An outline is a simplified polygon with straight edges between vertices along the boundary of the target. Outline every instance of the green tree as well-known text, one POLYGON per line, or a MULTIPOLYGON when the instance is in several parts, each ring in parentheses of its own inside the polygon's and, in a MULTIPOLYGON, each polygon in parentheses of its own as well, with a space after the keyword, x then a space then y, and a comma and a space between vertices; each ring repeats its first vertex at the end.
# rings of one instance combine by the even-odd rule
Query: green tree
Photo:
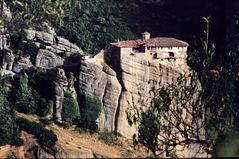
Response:
POLYGON ((162 154, 166 154, 166 156, 171 156, 178 149, 175 147, 180 146, 185 147, 191 144, 198 144, 199 148, 194 152, 195 154, 200 153, 206 150, 207 151, 211 142, 210 140, 206 140, 204 133, 204 129, 205 123, 203 113, 204 115, 204 110, 203 105, 200 104, 201 98, 200 86, 195 73, 191 73, 188 75, 183 75, 178 78, 176 82, 166 86, 159 85, 159 88, 153 87, 151 91, 150 90, 151 102, 149 107, 146 111, 142 111, 136 106, 133 108, 127 110, 127 114, 128 118, 130 124, 134 124, 138 125, 138 133, 134 135, 134 140, 146 146, 152 153, 155 156, 162 154))

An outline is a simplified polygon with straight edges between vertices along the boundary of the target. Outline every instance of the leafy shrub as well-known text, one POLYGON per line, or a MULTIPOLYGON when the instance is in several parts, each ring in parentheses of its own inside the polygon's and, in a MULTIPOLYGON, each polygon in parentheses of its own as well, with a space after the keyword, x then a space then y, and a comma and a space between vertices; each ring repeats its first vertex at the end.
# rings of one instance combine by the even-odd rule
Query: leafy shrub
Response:
POLYGON ((15 152, 10 152, 12 153, 8 154, 7 159, 19 159, 19 158, 15 152))
POLYGON ((53 101, 51 100, 47 101, 45 98, 41 98, 38 104, 38 110, 37 114, 44 117, 47 115, 51 106, 52 104, 53 106, 53 101))
POLYGON ((16 108, 19 112, 28 113, 34 114, 36 111, 37 106, 33 95, 32 94, 31 90, 29 90, 28 83, 28 78, 27 74, 24 73, 24 74, 20 76, 19 83, 19 88, 16 97, 16 101, 15 106, 16 108))
POLYGON ((98 127, 96 123, 96 120, 99 116, 101 112, 102 106, 102 104, 99 98, 93 95, 85 93, 81 93, 79 99, 81 105, 80 106, 82 114, 80 119, 78 120, 78 124, 76 124, 80 127, 86 128, 94 131, 98 130, 98 127))
POLYGON ((50 69, 49 71, 39 68, 31 68, 25 72, 28 75, 29 79, 28 85, 34 88, 39 93, 41 98, 46 98, 46 100, 52 100, 52 85, 53 85, 51 77, 52 77, 50 69))
POLYGON ((38 140, 39 138, 39 143, 45 146, 50 148, 54 146, 57 141, 57 137, 53 132, 52 130, 44 129, 44 131, 40 134, 38 140))
POLYGON ((86 121, 96 121, 96 120, 99 116, 101 112, 101 110, 102 104, 99 98, 93 95, 86 93, 84 93, 80 95, 80 102, 82 105, 82 119, 86 121))
POLYGON ((23 140, 20 137, 20 131, 17 125, 16 124, 15 112, 11 109, 7 100, 4 94, 3 89, 4 88, 0 87, 0 126, 0 145, 10 144, 19 146, 23 144, 23 140))
POLYGON ((17 123, 21 129, 27 132, 36 136, 38 140, 38 141, 41 145, 51 149, 53 150, 56 142, 58 141, 57 137, 53 131, 48 129, 44 128, 43 124, 34 122, 31 122, 26 119, 22 118, 18 118, 17 121, 17 123))
POLYGON ((88 118, 84 118, 84 121, 82 117, 81 117, 75 121, 78 127, 85 129, 84 131, 95 132, 98 130, 98 126, 95 121, 90 121, 86 119, 88 118))
POLYGON ((64 98, 62 112, 62 119, 67 122, 72 123, 73 120, 79 118, 80 116, 79 104, 78 104, 77 100, 73 98, 72 93, 68 90, 66 90, 64 94, 64 98))
POLYGON ((99 133, 99 135, 98 139, 103 141, 105 143, 109 145, 115 145, 118 139, 117 140, 117 135, 113 132, 101 132, 103 133, 99 133))

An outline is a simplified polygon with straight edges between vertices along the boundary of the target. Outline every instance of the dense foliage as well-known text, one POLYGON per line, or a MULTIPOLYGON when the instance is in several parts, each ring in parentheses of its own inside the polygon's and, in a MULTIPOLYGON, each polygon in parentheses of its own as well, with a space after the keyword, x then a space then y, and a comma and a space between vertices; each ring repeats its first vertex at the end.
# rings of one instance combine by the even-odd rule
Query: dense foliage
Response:
POLYGON ((74 122, 72 121, 79 118, 80 116, 80 110, 79 105, 77 99, 74 98, 72 94, 69 90, 66 90, 64 94, 64 98, 62 112, 62 119, 67 122, 70 123, 74 122))
POLYGON ((20 130, 18 126, 16 124, 16 119, 14 110, 12 110, 7 100, 5 95, 4 88, 2 87, 0 87, 0 125, 1 125, 0 130, 0 146, 7 144, 17 145, 18 146, 23 144, 23 142, 21 138, 20 137, 20 130))
POLYGON ((47 148, 53 152, 54 152, 54 147, 57 141, 58 140, 56 135, 55 134, 52 130, 47 130, 49 129, 44 128, 43 124, 29 121, 27 119, 23 118, 18 118, 17 121, 17 126, 18 124, 20 128, 25 131, 36 136, 38 140, 39 143, 43 146, 47 148))
MULTIPOLYGON (((121 12, 125 8, 116 1, 110 0, 90 0, 92 1, 84 0, 79 1, 71 0, 56 0, 52 1, 34 0, 30 1, 22 0, 11 0, 6 2, 10 6, 14 16, 12 23, 14 22, 15 27, 20 26, 33 27, 37 29, 44 30, 44 23, 42 22, 47 22, 56 29, 56 32, 60 35, 65 37, 79 46, 83 48, 87 53, 94 54, 98 53, 100 50, 105 48, 110 43, 117 40, 128 39, 132 39, 134 36, 126 24, 123 23, 120 18, 121 12)), ((8 28, 11 28, 10 24, 8 28)))
POLYGON ((28 86, 28 75, 24 73, 24 74, 20 76, 19 81, 19 86, 18 91, 16 95, 16 99, 15 108, 20 112, 26 113, 30 113, 32 114, 36 113, 36 111, 37 107, 36 102, 32 93, 28 86))
POLYGON ((96 119, 98 118, 101 112, 102 108, 102 104, 99 98, 91 94, 86 93, 82 93, 79 98, 81 111, 81 116, 79 120, 78 121, 78 126, 81 127, 95 131, 99 130, 98 129, 98 127, 96 123, 96 119))
POLYGON ((99 98, 96 96, 86 93, 82 94, 81 93, 80 102, 81 100, 80 104, 82 105, 82 119, 85 119, 89 121, 95 121, 99 116, 101 112, 102 108, 102 104, 99 98))
POLYGON ((113 132, 101 132, 100 134, 99 132, 99 136, 98 139, 109 145, 115 145, 118 139, 116 134, 113 132))

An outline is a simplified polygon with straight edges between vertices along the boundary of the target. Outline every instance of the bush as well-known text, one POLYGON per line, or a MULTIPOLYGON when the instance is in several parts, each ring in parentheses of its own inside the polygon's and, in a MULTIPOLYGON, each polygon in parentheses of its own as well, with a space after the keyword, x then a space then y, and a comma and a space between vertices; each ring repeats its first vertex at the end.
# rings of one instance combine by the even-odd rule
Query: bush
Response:
POLYGON ((54 150, 55 143, 58 141, 57 137, 53 131, 51 130, 46 129, 43 124, 34 122, 31 122, 26 119, 22 118, 18 118, 17 121, 17 123, 21 129, 27 132, 36 136, 38 140, 38 141, 41 145, 46 147, 50 149, 50 150, 54 150))
POLYGON ((37 115, 44 117, 46 116, 48 112, 50 107, 50 103, 53 101, 50 100, 48 101, 44 98, 40 98, 38 102, 37 113, 37 115))
POLYGON ((85 131, 95 132, 98 131, 98 126, 95 121, 88 121, 87 118, 84 118, 84 120, 80 117, 76 122, 76 123, 78 127, 86 129, 85 131))
POLYGON ((81 119, 85 121, 96 121, 96 120, 99 116, 101 112, 102 103, 101 102, 99 98, 93 95, 86 93, 84 93, 80 95, 80 102, 82 105, 82 117, 81 119))
POLYGON ((96 123, 96 119, 100 116, 102 104, 99 98, 93 95, 85 93, 81 93, 83 94, 80 94, 79 99, 81 105, 80 106, 82 114, 80 119, 79 119, 77 124, 80 128, 81 127, 95 131, 99 130, 98 129, 98 127, 96 123))
POLYGON ((26 70, 27 75, 29 80, 28 85, 35 89, 39 93, 41 98, 46 98, 46 100, 52 100, 52 87, 53 85, 51 77, 54 76, 51 73, 51 71, 45 71, 44 69, 38 68, 31 68, 28 70, 26 70))
POLYGON ((3 89, 4 88, 0 87, 0 126, 0 146, 7 144, 11 144, 14 145, 19 146, 23 144, 23 140, 20 137, 20 131, 17 125, 16 124, 15 112, 11 109, 7 100, 4 94, 3 89))
POLYGON ((72 123, 73 121, 74 120, 80 117, 80 114, 79 105, 76 99, 73 98, 72 93, 68 90, 66 90, 64 94, 64 98, 62 112, 62 119, 67 122, 72 123))
POLYGON ((99 135, 98 139, 103 141, 105 143, 109 145, 115 145, 118 139, 117 140, 117 135, 113 132, 101 132, 103 133, 99 133, 99 135))
POLYGON ((34 97, 29 89, 28 84, 28 78, 27 74, 24 73, 24 74, 20 76, 19 83, 19 88, 16 96, 16 100, 15 105, 16 109, 20 112, 34 114, 36 112, 37 106, 34 97))

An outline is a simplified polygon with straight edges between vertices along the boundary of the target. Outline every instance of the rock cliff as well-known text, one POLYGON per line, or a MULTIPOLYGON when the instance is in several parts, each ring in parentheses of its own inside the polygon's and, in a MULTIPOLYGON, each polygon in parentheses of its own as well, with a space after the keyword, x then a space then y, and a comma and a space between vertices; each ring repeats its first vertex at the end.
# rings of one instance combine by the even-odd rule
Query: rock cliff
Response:
POLYGON ((98 123, 100 130, 112 131, 115 130, 116 114, 118 106, 120 96, 122 88, 120 84, 117 79, 116 74, 109 66, 104 63, 97 61, 86 60, 81 63, 79 77, 79 90, 83 93, 89 93, 99 97, 103 105, 103 109, 101 114, 98 120, 98 123))
POLYGON ((97 55, 96 57, 91 59, 87 59, 83 61, 80 67, 79 80, 79 91, 90 93, 100 98, 103 105, 103 110, 98 120, 100 130, 115 131, 119 132, 122 135, 131 138, 134 133, 136 133, 136 128, 129 125, 127 120, 126 111, 130 111, 131 107, 135 106, 139 107, 144 111, 149 105, 150 100, 149 92, 153 86, 157 86, 159 84, 167 84, 173 82, 183 71, 184 73, 187 69, 186 65, 184 69, 173 66, 173 62, 168 61, 163 63, 158 60, 154 60, 148 61, 144 59, 141 55, 133 55, 125 56, 121 59, 120 66, 120 72, 116 70, 111 69, 108 65, 103 62, 102 56, 97 55), (100 59, 97 57, 101 57, 100 59))

